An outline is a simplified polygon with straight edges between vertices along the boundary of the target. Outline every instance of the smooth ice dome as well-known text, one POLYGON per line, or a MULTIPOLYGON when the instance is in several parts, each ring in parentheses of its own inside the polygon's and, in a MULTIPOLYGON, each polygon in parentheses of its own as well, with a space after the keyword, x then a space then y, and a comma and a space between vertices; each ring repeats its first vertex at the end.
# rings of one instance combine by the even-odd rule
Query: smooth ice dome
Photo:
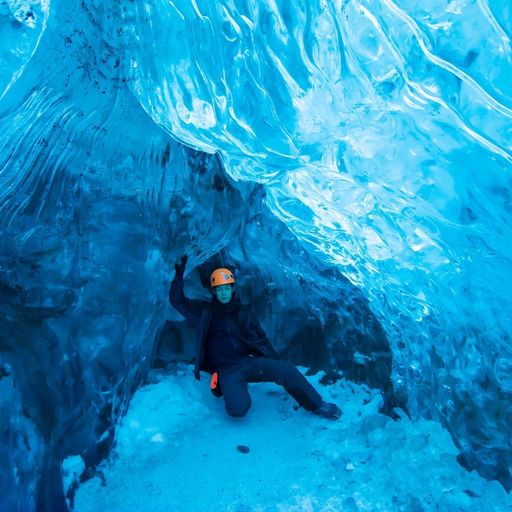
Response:
MULTIPOLYGON (((313 0, 209 1, 6 0, 0 3, 0 420, 3 427, 0 448, 0 510, 66 510, 70 460, 85 481, 130 431, 126 420, 132 398, 158 389, 142 388, 151 367, 190 363, 194 341, 193 328, 168 306, 167 293, 177 259, 188 253, 187 294, 207 299, 207 270, 216 263, 233 268, 242 300, 253 304, 270 339, 285 359, 326 373, 326 382, 334 387, 340 376, 381 391, 384 413, 398 406, 407 411, 413 423, 377 420, 371 435, 386 435, 386 428, 432 429, 432 443, 450 436, 463 480, 470 470, 508 490, 512 489, 511 415, 512 161, 512 6, 506 0, 402 1, 313 0)), ((151 446, 168 445, 169 457, 180 457, 162 423, 151 446)), ((183 399, 182 379, 174 381, 175 401, 183 399)), ((307 490, 313 505, 328 495, 307 490)), ((422 466, 432 459, 418 448, 422 466)), ((210 404, 193 398, 201 411, 210 404)), ((282 424, 297 428, 291 417, 282 424)))

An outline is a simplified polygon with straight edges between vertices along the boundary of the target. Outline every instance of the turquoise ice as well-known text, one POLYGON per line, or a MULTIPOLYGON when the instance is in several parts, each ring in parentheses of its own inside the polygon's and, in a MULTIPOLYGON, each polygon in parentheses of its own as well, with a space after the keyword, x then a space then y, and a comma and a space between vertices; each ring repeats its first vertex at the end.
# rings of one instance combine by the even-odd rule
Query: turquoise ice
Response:
MULTIPOLYGON (((278 317, 285 315, 323 327, 330 351, 343 328, 369 337, 368 317, 351 314, 349 297, 372 313, 393 358, 392 380, 397 393, 406 399, 412 419, 434 420, 448 430, 465 467, 512 488, 509 415, 512 409, 512 248, 512 7, 508 0, 395 1, 391 0, 173 0, 101 2, 97 0, 4 0, 0 7, 0 420, 6 427, 0 446, 0 508, 29 511, 41 505, 63 507, 61 461, 81 454, 92 466, 106 454, 134 390, 147 375, 156 338, 170 313, 166 295, 174 261, 187 251, 193 269, 220 252, 236 263, 241 287, 259 300, 267 332, 283 346, 292 346, 294 332, 279 332, 278 317)), ((363 364, 375 355, 354 352, 354 364, 363 364)), ((196 274, 190 274, 195 294, 202 294, 196 274)))

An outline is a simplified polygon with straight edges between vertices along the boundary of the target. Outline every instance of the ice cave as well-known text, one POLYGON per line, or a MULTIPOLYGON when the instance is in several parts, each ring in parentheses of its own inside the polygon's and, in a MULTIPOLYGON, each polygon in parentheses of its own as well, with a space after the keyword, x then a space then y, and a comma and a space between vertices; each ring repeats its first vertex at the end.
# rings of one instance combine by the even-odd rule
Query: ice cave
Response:
POLYGON ((0 511, 5 512, 215 512, 512 511, 512 2, 501 0, 0 0, 0 511), (169 301, 169 289, 181 257, 188 257, 183 279, 185 296, 196 301, 217 301, 209 278, 216 267, 232 271, 237 300, 248 306, 281 361, 343 411, 336 421, 310 414, 277 382, 248 382, 253 405, 242 418, 226 414, 224 397, 211 396, 208 371, 194 379, 197 322, 183 316, 169 301))

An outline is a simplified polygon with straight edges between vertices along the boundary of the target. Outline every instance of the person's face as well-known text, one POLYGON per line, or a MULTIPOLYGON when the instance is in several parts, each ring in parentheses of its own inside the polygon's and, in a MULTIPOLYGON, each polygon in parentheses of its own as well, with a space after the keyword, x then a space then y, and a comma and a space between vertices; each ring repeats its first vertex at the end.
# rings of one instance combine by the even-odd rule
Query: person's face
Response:
POLYGON ((217 298, 220 303, 224 304, 229 303, 231 299, 232 295, 233 288, 232 288, 231 284, 223 284, 225 285, 220 285, 214 288, 214 291, 217 298))

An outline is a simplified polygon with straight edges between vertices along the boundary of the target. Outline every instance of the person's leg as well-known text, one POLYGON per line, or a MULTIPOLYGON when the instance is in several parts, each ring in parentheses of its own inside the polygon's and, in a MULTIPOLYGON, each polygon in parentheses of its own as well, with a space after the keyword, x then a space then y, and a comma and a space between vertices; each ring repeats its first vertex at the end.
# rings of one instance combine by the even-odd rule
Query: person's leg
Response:
POLYGON ((251 406, 251 399, 247 387, 247 383, 244 370, 245 364, 243 366, 227 372, 219 372, 219 382, 224 399, 226 412, 231 416, 236 417, 241 417, 245 415, 251 406))
POLYGON ((255 357, 246 365, 245 372, 246 382, 273 382, 283 386, 288 393, 305 409, 311 411, 316 410, 322 403, 322 397, 295 366, 292 363, 259 357, 255 357))

